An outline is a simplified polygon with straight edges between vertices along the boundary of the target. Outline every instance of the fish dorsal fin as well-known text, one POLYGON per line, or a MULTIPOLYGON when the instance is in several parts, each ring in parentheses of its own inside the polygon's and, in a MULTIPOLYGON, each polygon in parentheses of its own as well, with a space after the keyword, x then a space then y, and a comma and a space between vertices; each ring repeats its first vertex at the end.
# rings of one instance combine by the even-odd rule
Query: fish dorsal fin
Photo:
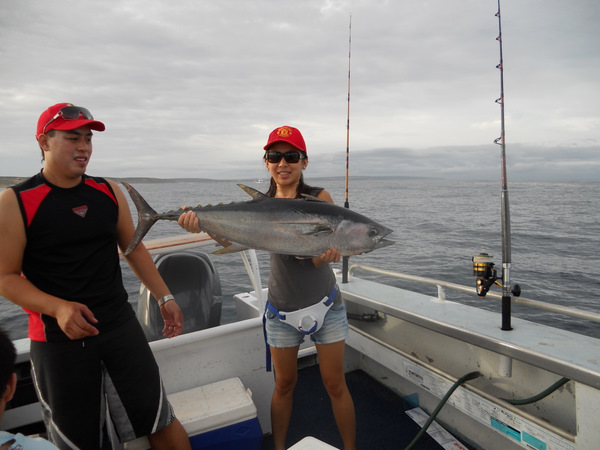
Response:
POLYGON ((326 202, 326 201, 314 196, 307 194, 301 194, 302 197, 307 200, 311 201, 326 202))
POLYGON ((238 186, 251 196, 254 200, 265 199, 263 198, 268 198, 266 195, 255 189, 251 187, 242 184, 238 184, 238 186))

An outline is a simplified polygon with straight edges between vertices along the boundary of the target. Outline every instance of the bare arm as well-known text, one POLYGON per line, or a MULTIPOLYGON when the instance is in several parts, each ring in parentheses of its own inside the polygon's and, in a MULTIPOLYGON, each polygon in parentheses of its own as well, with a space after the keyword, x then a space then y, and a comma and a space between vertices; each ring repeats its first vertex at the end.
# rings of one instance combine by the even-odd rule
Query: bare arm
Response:
POLYGON ((56 318, 60 327, 70 339, 76 339, 99 334, 98 330, 91 324, 98 323, 90 309, 82 303, 69 301, 48 294, 40 290, 21 275, 23 257, 26 244, 26 234, 16 195, 12 189, 7 189, 0 193, 0 256, 0 294, 19 306, 56 318))
MULTIPOLYGON (((150 254, 144 245, 140 243, 125 259, 141 282, 147 287, 156 299, 160 299, 166 295, 170 294, 169 289, 160 275, 150 254)), ((135 231, 129 207, 123 193, 117 184, 113 181, 109 180, 117 197, 119 208, 119 213, 117 227, 118 244, 122 251, 126 249, 135 231)), ((169 337, 175 337, 183 330, 183 315, 180 308, 175 301, 168 301, 159 309, 164 320, 165 324, 163 331, 163 335, 169 337)))

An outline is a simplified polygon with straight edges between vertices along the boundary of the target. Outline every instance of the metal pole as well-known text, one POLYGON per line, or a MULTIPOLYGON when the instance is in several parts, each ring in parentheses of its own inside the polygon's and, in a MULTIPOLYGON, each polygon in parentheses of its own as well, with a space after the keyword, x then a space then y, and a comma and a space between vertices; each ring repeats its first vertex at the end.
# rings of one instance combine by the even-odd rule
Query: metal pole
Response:
POLYGON ((501 136, 494 141, 501 146, 501 168, 502 186, 501 201, 502 223, 502 240, 503 256, 502 265, 503 269, 502 278, 502 330, 511 330, 511 300, 510 277, 511 255, 511 241, 510 222, 509 199, 507 184, 505 141, 504 86, 503 79, 503 69, 502 36, 501 21, 500 0, 498 0, 498 10, 496 14, 498 18, 499 32, 497 39, 499 43, 500 55, 500 62, 497 67, 500 69, 500 82, 501 88, 500 97, 496 101, 501 106, 501 136))

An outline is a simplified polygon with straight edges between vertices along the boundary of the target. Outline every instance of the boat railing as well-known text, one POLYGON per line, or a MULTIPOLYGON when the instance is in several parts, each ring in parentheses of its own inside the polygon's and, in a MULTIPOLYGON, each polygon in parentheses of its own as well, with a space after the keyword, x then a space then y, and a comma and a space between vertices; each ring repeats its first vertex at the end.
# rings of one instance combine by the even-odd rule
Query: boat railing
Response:
MULTIPOLYGON (((349 268, 349 275, 353 276, 354 272, 358 270, 428 285, 437 286, 438 299, 443 302, 446 298, 446 289, 475 295, 475 288, 445 281, 408 274, 380 269, 365 265, 355 264, 349 268)), ((188 234, 143 241, 151 254, 159 254, 191 248, 206 247, 215 245, 215 241, 205 233, 198 234, 188 234)), ((559 305, 539 301, 522 297, 512 297, 512 303, 559 314, 600 323, 600 314, 559 305)), ((257 267, 258 263, 252 251, 247 251, 247 254, 242 254, 245 266, 256 292, 262 293, 262 285, 257 267)), ((502 295, 489 292, 486 297, 501 301, 502 295)))
MULTIPOLYGON (((446 290, 450 290, 462 292, 470 294, 475 294, 475 288, 445 281, 385 270, 358 264, 354 264, 349 269, 349 276, 353 276, 358 270, 418 283, 436 286, 438 293, 438 298, 441 302, 446 300, 446 290)), ((560 305, 552 304, 522 297, 512 297, 512 303, 568 316, 587 320, 600 323, 600 314, 589 311, 585 311, 560 305)), ((497 300, 502 300, 502 295, 490 292, 485 296, 497 300)))

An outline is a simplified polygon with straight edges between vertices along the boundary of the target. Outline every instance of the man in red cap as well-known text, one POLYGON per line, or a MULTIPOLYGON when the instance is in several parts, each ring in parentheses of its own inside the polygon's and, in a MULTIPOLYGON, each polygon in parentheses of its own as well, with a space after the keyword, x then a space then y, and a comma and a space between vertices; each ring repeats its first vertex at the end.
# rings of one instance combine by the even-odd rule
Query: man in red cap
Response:
MULTIPOLYGON (((66 103, 60 103, 50 107, 39 116, 36 138, 42 152, 44 164, 42 172, 0 194, 0 294, 29 312, 29 331, 33 377, 42 408, 49 440, 62 449, 99 449, 107 445, 105 430, 107 410, 121 443, 147 434, 153 448, 189 449, 189 440, 166 398, 158 368, 144 334, 128 301, 122 278, 117 247, 126 248, 135 230, 126 198, 114 181, 87 175, 86 169, 92 154, 92 131, 104 131, 106 125, 95 120, 88 109, 66 103)), ((170 337, 178 336, 183 326, 182 312, 159 274, 146 248, 140 244, 126 259, 141 280, 159 301, 160 310, 165 322, 164 335, 170 337)))

